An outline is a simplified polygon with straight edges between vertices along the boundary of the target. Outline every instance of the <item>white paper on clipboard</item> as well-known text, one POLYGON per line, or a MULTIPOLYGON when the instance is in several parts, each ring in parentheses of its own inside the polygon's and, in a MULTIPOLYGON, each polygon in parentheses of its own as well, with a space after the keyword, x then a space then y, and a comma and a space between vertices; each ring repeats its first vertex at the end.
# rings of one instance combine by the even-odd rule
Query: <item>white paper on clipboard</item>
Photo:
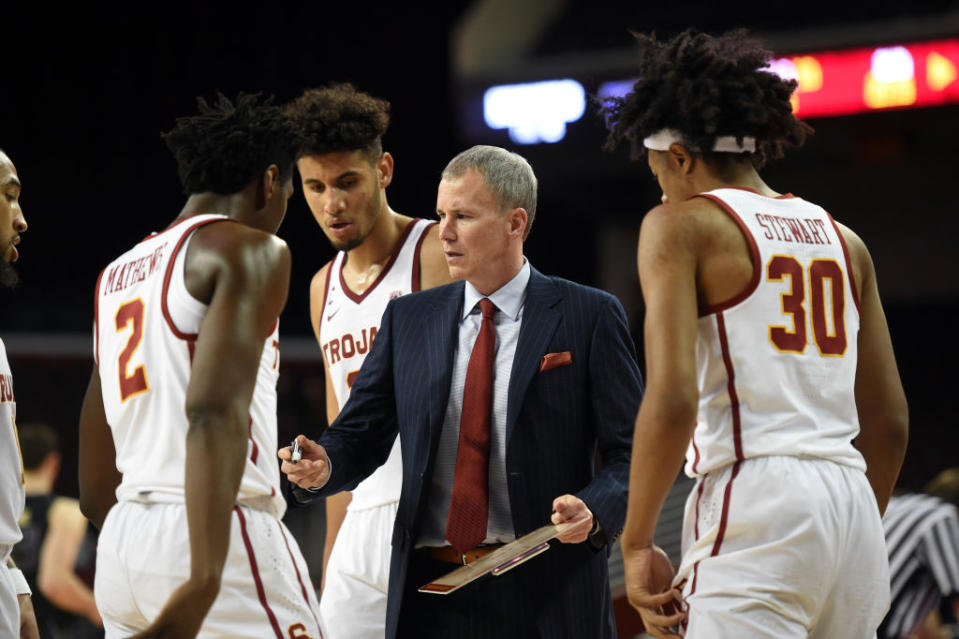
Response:
POLYGON ((549 540, 560 535, 587 525, 591 520, 587 518, 575 522, 556 525, 547 525, 535 530, 467 565, 458 568, 426 584, 418 589, 419 592, 443 595, 448 594, 489 573, 498 576, 504 573, 549 549, 549 540))

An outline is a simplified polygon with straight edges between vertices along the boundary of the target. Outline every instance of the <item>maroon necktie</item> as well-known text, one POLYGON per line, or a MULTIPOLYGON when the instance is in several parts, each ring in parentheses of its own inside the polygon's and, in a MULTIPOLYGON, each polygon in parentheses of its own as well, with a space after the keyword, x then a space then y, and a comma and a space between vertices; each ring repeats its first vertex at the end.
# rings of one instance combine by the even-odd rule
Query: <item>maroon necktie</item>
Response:
POLYGON ((459 437, 452 493, 445 538, 462 553, 476 547, 486 538, 488 514, 488 476, 492 403, 492 385, 495 339, 495 329, 493 324, 494 304, 485 297, 479 303, 483 318, 469 361, 465 382, 459 437))

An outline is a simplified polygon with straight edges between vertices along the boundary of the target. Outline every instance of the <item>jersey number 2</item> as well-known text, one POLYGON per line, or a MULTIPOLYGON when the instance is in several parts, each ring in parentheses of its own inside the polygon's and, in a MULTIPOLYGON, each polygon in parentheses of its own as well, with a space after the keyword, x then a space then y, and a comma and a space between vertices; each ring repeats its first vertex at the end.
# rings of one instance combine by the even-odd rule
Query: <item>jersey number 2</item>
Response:
MULTIPOLYGON (((838 263, 831 259, 813 259, 808 269, 811 303, 811 322, 815 342, 822 356, 842 356, 848 347, 844 321, 844 274, 838 263), (832 333, 827 320, 827 302, 831 311, 832 333), (825 280, 829 280, 830 295, 828 301, 825 292, 825 280)), ((780 352, 803 353, 807 344, 804 268, 794 256, 777 255, 772 257, 767 266, 767 279, 771 281, 781 281, 787 276, 790 281, 789 291, 781 294, 782 312, 792 316, 792 331, 784 326, 769 326, 769 339, 780 352)))
POLYGON ((144 304, 142 300, 138 298, 121 305, 117 312, 115 320, 117 332, 125 331, 132 323, 131 334, 118 360, 118 372, 121 401, 125 401, 133 395, 149 390, 144 365, 137 366, 132 373, 128 373, 129 362, 141 342, 143 335, 144 304))

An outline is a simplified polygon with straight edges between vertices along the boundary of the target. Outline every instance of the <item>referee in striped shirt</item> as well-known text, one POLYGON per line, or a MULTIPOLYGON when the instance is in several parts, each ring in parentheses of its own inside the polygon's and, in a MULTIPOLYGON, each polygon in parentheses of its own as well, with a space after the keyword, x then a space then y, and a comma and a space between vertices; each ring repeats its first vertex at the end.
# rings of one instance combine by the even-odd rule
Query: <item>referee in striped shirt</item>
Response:
POLYGON ((959 500, 959 467, 941 472, 926 488, 923 494, 904 494, 893 496, 883 517, 883 522, 889 557, 891 585, 891 607, 878 632, 880 638, 896 639, 957 636, 946 633, 939 620, 938 607, 943 598, 947 599, 954 612, 959 612, 959 500))

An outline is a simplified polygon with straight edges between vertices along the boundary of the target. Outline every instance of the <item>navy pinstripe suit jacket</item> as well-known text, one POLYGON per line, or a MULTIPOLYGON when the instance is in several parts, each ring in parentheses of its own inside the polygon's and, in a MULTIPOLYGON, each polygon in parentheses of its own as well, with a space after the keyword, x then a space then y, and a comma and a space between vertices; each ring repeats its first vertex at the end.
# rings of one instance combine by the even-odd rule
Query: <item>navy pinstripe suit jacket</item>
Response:
MULTIPOLYGON (((526 587, 503 595, 526 598, 543 638, 615 638, 607 568, 609 545, 623 528, 626 508, 630 451, 634 420, 642 394, 642 382, 624 311, 613 295, 561 279, 545 276, 532 269, 510 381, 506 423, 508 492, 517 537, 548 523, 554 497, 569 493, 580 496, 603 527, 600 534, 581 544, 560 544, 520 568, 526 587), (539 372, 541 360, 547 353, 570 351, 573 363, 539 372)), ((385 462, 397 432, 401 441, 403 468, 402 492, 394 529, 387 618, 387 638, 395 638, 409 559, 425 510, 432 469, 450 389, 454 351, 464 294, 462 281, 398 298, 388 304, 375 340, 338 418, 320 439, 332 462, 332 475, 320 496, 351 489, 385 462)))

